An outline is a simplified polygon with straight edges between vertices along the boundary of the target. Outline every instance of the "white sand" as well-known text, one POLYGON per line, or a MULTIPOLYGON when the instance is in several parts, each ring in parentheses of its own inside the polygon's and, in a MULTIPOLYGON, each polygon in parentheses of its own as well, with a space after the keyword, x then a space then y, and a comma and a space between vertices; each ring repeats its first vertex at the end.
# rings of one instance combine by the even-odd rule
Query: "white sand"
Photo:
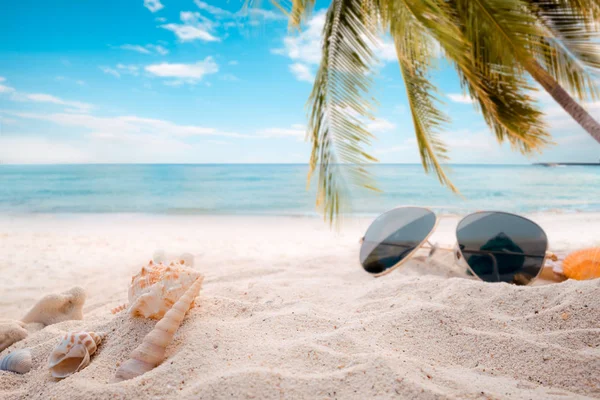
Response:
MULTIPOLYGON (((364 272, 358 262, 358 241, 370 220, 349 220, 340 234, 331 233, 321 220, 305 218, 263 218, 143 216, 40 216, 0 217, 0 318, 19 318, 45 293, 60 292, 78 284, 88 291, 83 321, 69 321, 46 327, 6 350, 31 347, 35 366, 29 374, 19 375, 0 371, 0 399, 26 398, 55 399, 174 398, 412 398, 543 399, 600 397, 600 280, 527 287, 485 283, 449 276, 448 263, 441 259, 435 264, 415 261, 389 275, 376 280, 364 272), (171 253, 192 252, 196 257, 196 267, 207 277, 196 308, 189 312, 168 353, 168 359, 158 368, 134 380, 110 385, 116 368, 154 325, 152 321, 133 319, 123 313, 113 316, 109 309, 126 302, 129 279, 161 247, 171 253), (74 330, 105 331, 109 334, 86 369, 60 382, 51 378, 45 364, 49 353, 64 332, 74 330)), ((600 245, 600 214, 533 215, 548 233, 552 247, 560 253, 585 246, 600 245)), ((456 217, 444 218, 431 241, 452 245, 456 217)))

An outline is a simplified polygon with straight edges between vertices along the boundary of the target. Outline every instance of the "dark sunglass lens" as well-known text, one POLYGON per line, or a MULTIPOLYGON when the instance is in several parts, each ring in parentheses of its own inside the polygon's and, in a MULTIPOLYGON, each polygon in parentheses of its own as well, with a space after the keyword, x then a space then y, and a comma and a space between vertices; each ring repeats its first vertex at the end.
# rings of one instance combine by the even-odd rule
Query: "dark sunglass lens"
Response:
POLYGON ((536 224, 525 218, 510 214, 497 212, 484 212, 470 215, 464 218, 459 224, 457 231, 457 238, 462 254, 472 270, 478 277, 487 282, 505 282, 523 285, 528 283, 537 276, 543 265, 547 248, 547 237, 543 230, 536 224))
POLYGON ((414 207, 393 209, 381 215, 371 224, 366 233, 360 252, 360 260, 363 267, 369 273, 378 274, 392 268, 406 257, 420 245, 428 236, 435 226, 436 218, 434 213, 426 209, 414 207))

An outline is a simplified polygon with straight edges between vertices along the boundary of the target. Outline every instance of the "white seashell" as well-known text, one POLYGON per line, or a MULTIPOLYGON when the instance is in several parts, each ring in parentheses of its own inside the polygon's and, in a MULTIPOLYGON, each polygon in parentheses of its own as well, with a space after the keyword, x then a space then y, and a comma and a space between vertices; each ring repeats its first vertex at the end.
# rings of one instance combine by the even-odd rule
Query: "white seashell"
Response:
POLYGON ((71 332, 66 334, 61 341, 50 354, 48 363, 52 376, 56 378, 64 378, 85 368, 90 362, 90 358, 96 351, 98 346, 106 335, 105 333, 87 332, 71 332))
POLYGON ((200 276, 155 326, 153 330, 145 336, 141 344, 132 353, 129 359, 119 366, 116 372, 115 381, 119 381, 131 379, 143 374, 151 370, 160 364, 164 359, 167 346, 171 343, 174 336, 184 318, 186 313, 191 307, 201 288, 203 277, 200 276))
POLYGON ((128 312, 133 316, 142 316, 146 318, 158 319, 162 318, 165 314, 192 284, 201 276, 199 272, 189 268, 184 265, 172 263, 167 266, 163 264, 157 264, 150 262, 147 266, 143 267, 137 275, 133 276, 128 293, 129 303, 129 307, 128 312))
POLYGON ((24 374, 30 371, 32 367, 32 358, 31 353, 29 349, 22 349, 20 350, 16 350, 6 356, 0 360, 0 370, 4 371, 8 371, 15 372, 20 374, 24 374))

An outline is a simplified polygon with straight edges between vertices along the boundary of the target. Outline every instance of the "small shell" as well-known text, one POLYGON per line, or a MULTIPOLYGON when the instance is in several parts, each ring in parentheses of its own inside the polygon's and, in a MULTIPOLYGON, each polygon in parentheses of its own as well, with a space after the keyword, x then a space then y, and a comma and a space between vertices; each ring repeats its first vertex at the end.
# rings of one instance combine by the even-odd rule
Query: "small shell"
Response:
POLYGON ((96 351, 98 346, 106 335, 103 333, 89 332, 71 332, 66 334, 50 355, 48 363, 52 376, 56 378, 64 378, 86 367, 90 362, 90 358, 96 351))
POLYGON ((32 367, 32 358, 31 353, 29 349, 23 349, 21 350, 16 350, 6 356, 0 360, 0 370, 4 371, 8 371, 15 372, 20 374, 24 374, 30 371, 32 367))
POLYGON ((577 280, 584 280, 600 278, 600 247, 596 248, 592 248, 580 250, 569 254, 564 260, 562 265, 563 273, 566 277, 577 280))

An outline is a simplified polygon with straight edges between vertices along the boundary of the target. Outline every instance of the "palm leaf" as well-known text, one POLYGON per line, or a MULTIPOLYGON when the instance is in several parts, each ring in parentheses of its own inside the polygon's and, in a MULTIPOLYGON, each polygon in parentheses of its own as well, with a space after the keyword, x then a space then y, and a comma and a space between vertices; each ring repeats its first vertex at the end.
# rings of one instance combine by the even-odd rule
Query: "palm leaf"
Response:
POLYGON ((581 100, 596 99, 600 96, 594 78, 587 69, 600 69, 600 47, 593 42, 599 38, 600 10, 600 0, 528 0, 531 12, 535 14, 540 22, 548 30, 548 38, 542 38, 537 49, 538 55, 537 59, 556 80, 571 93, 577 96, 581 100))
POLYGON ((324 38, 321 61, 309 102, 309 137, 312 143, 309 178, 317 171, 318 176, 317 189, 317 203, 325 212, 326 218, 333 222, 345 206, 344 199, 347 199, 348 181, 366 187, 373 188, 364 165, 376 160, 363 150, 363 145, 368 144, 372 135, 366 130, 362 117, 372 118, 373 103, 368 100, 367 93, 371 84, 370 72, 375 62, 375 58, 371 49, 375 25, 362 12, 360 0, 334 0, 327 13, 323 33, 324 38))

